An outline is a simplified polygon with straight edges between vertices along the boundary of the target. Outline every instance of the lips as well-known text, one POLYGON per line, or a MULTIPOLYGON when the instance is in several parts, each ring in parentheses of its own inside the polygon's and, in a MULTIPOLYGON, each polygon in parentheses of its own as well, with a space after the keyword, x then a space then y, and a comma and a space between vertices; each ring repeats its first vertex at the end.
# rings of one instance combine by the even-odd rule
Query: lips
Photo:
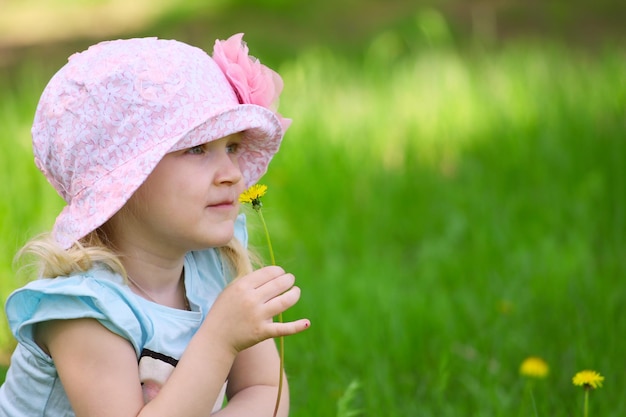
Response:
POLYGON ((209 203, 208 207, 233 207, 235 204, 235 200, 233 199, 227 199, 229 200, 224 200, 210 204, 209 203))
POLYGON ((224 208, 228 207, 231 208, 239 206, 239 196, 241 193, 238 189, 232 188, 227 189, 229 190, 224 189, 222 193, 210 195, 208 195, 208 202, 207 207, 224 208))

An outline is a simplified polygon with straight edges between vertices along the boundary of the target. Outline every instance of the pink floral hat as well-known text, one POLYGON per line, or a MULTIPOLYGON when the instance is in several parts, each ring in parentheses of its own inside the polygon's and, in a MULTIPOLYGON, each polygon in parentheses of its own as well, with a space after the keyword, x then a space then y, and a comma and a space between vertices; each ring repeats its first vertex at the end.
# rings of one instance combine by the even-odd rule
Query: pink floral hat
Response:
POLYGON ((278 100, 283 86, 280 76, 248 55, 248 49, 242 40, 243 34, 237 34, 225 41, 216 41, 212 58, 202 50, 177 41, 152 38, 119 40, 100 43, 70 57, 69 62, 55 74, 46 87, 38 104, 32 130, 35 163, 67 204, 57 218, 52 232, 55 239, 62 247, 68 248, 80 239, 103 224, 123 206, 167 153, 195 146, 239 132, 245 132, 241 146, 240 167, 247 186, 253 184, 264 174, 271 159, 278 150, 283 136, 291 121, 276 113, 278 100))

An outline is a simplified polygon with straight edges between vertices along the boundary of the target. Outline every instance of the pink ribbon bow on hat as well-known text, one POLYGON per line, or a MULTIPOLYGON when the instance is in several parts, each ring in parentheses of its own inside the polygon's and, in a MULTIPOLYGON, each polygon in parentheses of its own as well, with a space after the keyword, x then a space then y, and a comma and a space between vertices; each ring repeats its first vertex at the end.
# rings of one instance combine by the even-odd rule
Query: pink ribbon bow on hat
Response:
POLYGON ((212 58, 223 72, 236 93, 241 104, 253 104, 268 108, 275 113, 281 124, 284 133, 291 124, 291 119, 283 118, 277 111, 279 100, 283 87, 283 81, 279 74, 264 65, 257 59, 249 55, 249 50, 243 39, 243 32, 232 36, 224 41, 216 40, 214 47, 212 58))

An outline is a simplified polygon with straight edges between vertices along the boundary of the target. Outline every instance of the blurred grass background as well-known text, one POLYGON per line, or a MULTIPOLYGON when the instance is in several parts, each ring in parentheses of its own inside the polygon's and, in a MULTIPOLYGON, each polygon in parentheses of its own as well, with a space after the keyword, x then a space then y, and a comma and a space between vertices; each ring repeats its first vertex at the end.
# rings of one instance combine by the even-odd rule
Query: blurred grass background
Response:
MULTIPOLYGON (((280 111, 295 121, 263 182, 270 186, 263 207, 279 262, 296 274, 304 297, 285 317, 310 317, 313 325, 309 331, 285 341, 294 416, 535 416, 519 365, 527 356, 538 355, 550 364, 550 375, 533 386, 538 416, 581 416, 583 391, 570 383, 575 372, 590 367, 606 377, 604 387, 591 395, 591 414, 617 417, 626 414, 625 310, 626 215, 626 54, 624 38, 624 6, 618 1, 576 2, 432 1, 428 2, 357 0, 308 2, 283 0, 202 2, 138 1, 132 5, 116 1, 6 1, 0 4, 0 228, 0 290, 3 299, 23 281, 10 264, 14 252, 30 235, 50 228, 62 203, 32 164, 29 131, 36 102, 46 82, 71 53, 102 39, 133 36, 173 37, 210 50, 214 40, 242 30, 252 52, 280 72, 286 82, 280 111)), ((0 345, 7 359, 14 343, 3 320, 0 345)), ((261 232, 253 242, 263 249, 261 232)), ((260 226, 250 217, 252 231, 260 226)))

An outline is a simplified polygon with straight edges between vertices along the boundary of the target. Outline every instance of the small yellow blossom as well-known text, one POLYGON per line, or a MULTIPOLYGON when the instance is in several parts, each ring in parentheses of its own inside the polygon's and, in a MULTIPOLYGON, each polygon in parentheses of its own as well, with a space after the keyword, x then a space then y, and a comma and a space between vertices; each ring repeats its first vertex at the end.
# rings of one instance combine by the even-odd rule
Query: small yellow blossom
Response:
MULTIPOLYGON (((268 187, 265 185, 259 184, 255 184, 251 186, 239 196, 239 202, 243 204, 250 203, 258 215, 262 223, 265 233, 272 265, 276 265, 274 253, 268 229, 261 209, 262 207, 261 199, 265 194, 268 187)), ((279 372, 278 391, 273 416, 276 417, 279 407, 282 393, 284 369, 284 336, 279 336, 279 372)), ((278 321, 282 323, 283 321, 283 315, 281 311, 278 315, 278 321)))
POLYGON ((260 198, 264 196, 267 190, 267 186, 262 184, 254 184, 245 191, 239 196, 239 203, 251 203, 253 208, 256 210, 260 209, 262 206, 260 198))
POLYGON ((524 360, 521 365, 519 371, 521 375, 532 378, 545 378, 549 372, 549 368, 546 362, 542 359, 538 357, 531 356, 524 360))
POLYGON ((573 378, 573 384, 577 386, 581 386, 587 390, 602 387, 602 383, 605 378, 595 371, 589 370, 584 370, 577 373, 573 378))

